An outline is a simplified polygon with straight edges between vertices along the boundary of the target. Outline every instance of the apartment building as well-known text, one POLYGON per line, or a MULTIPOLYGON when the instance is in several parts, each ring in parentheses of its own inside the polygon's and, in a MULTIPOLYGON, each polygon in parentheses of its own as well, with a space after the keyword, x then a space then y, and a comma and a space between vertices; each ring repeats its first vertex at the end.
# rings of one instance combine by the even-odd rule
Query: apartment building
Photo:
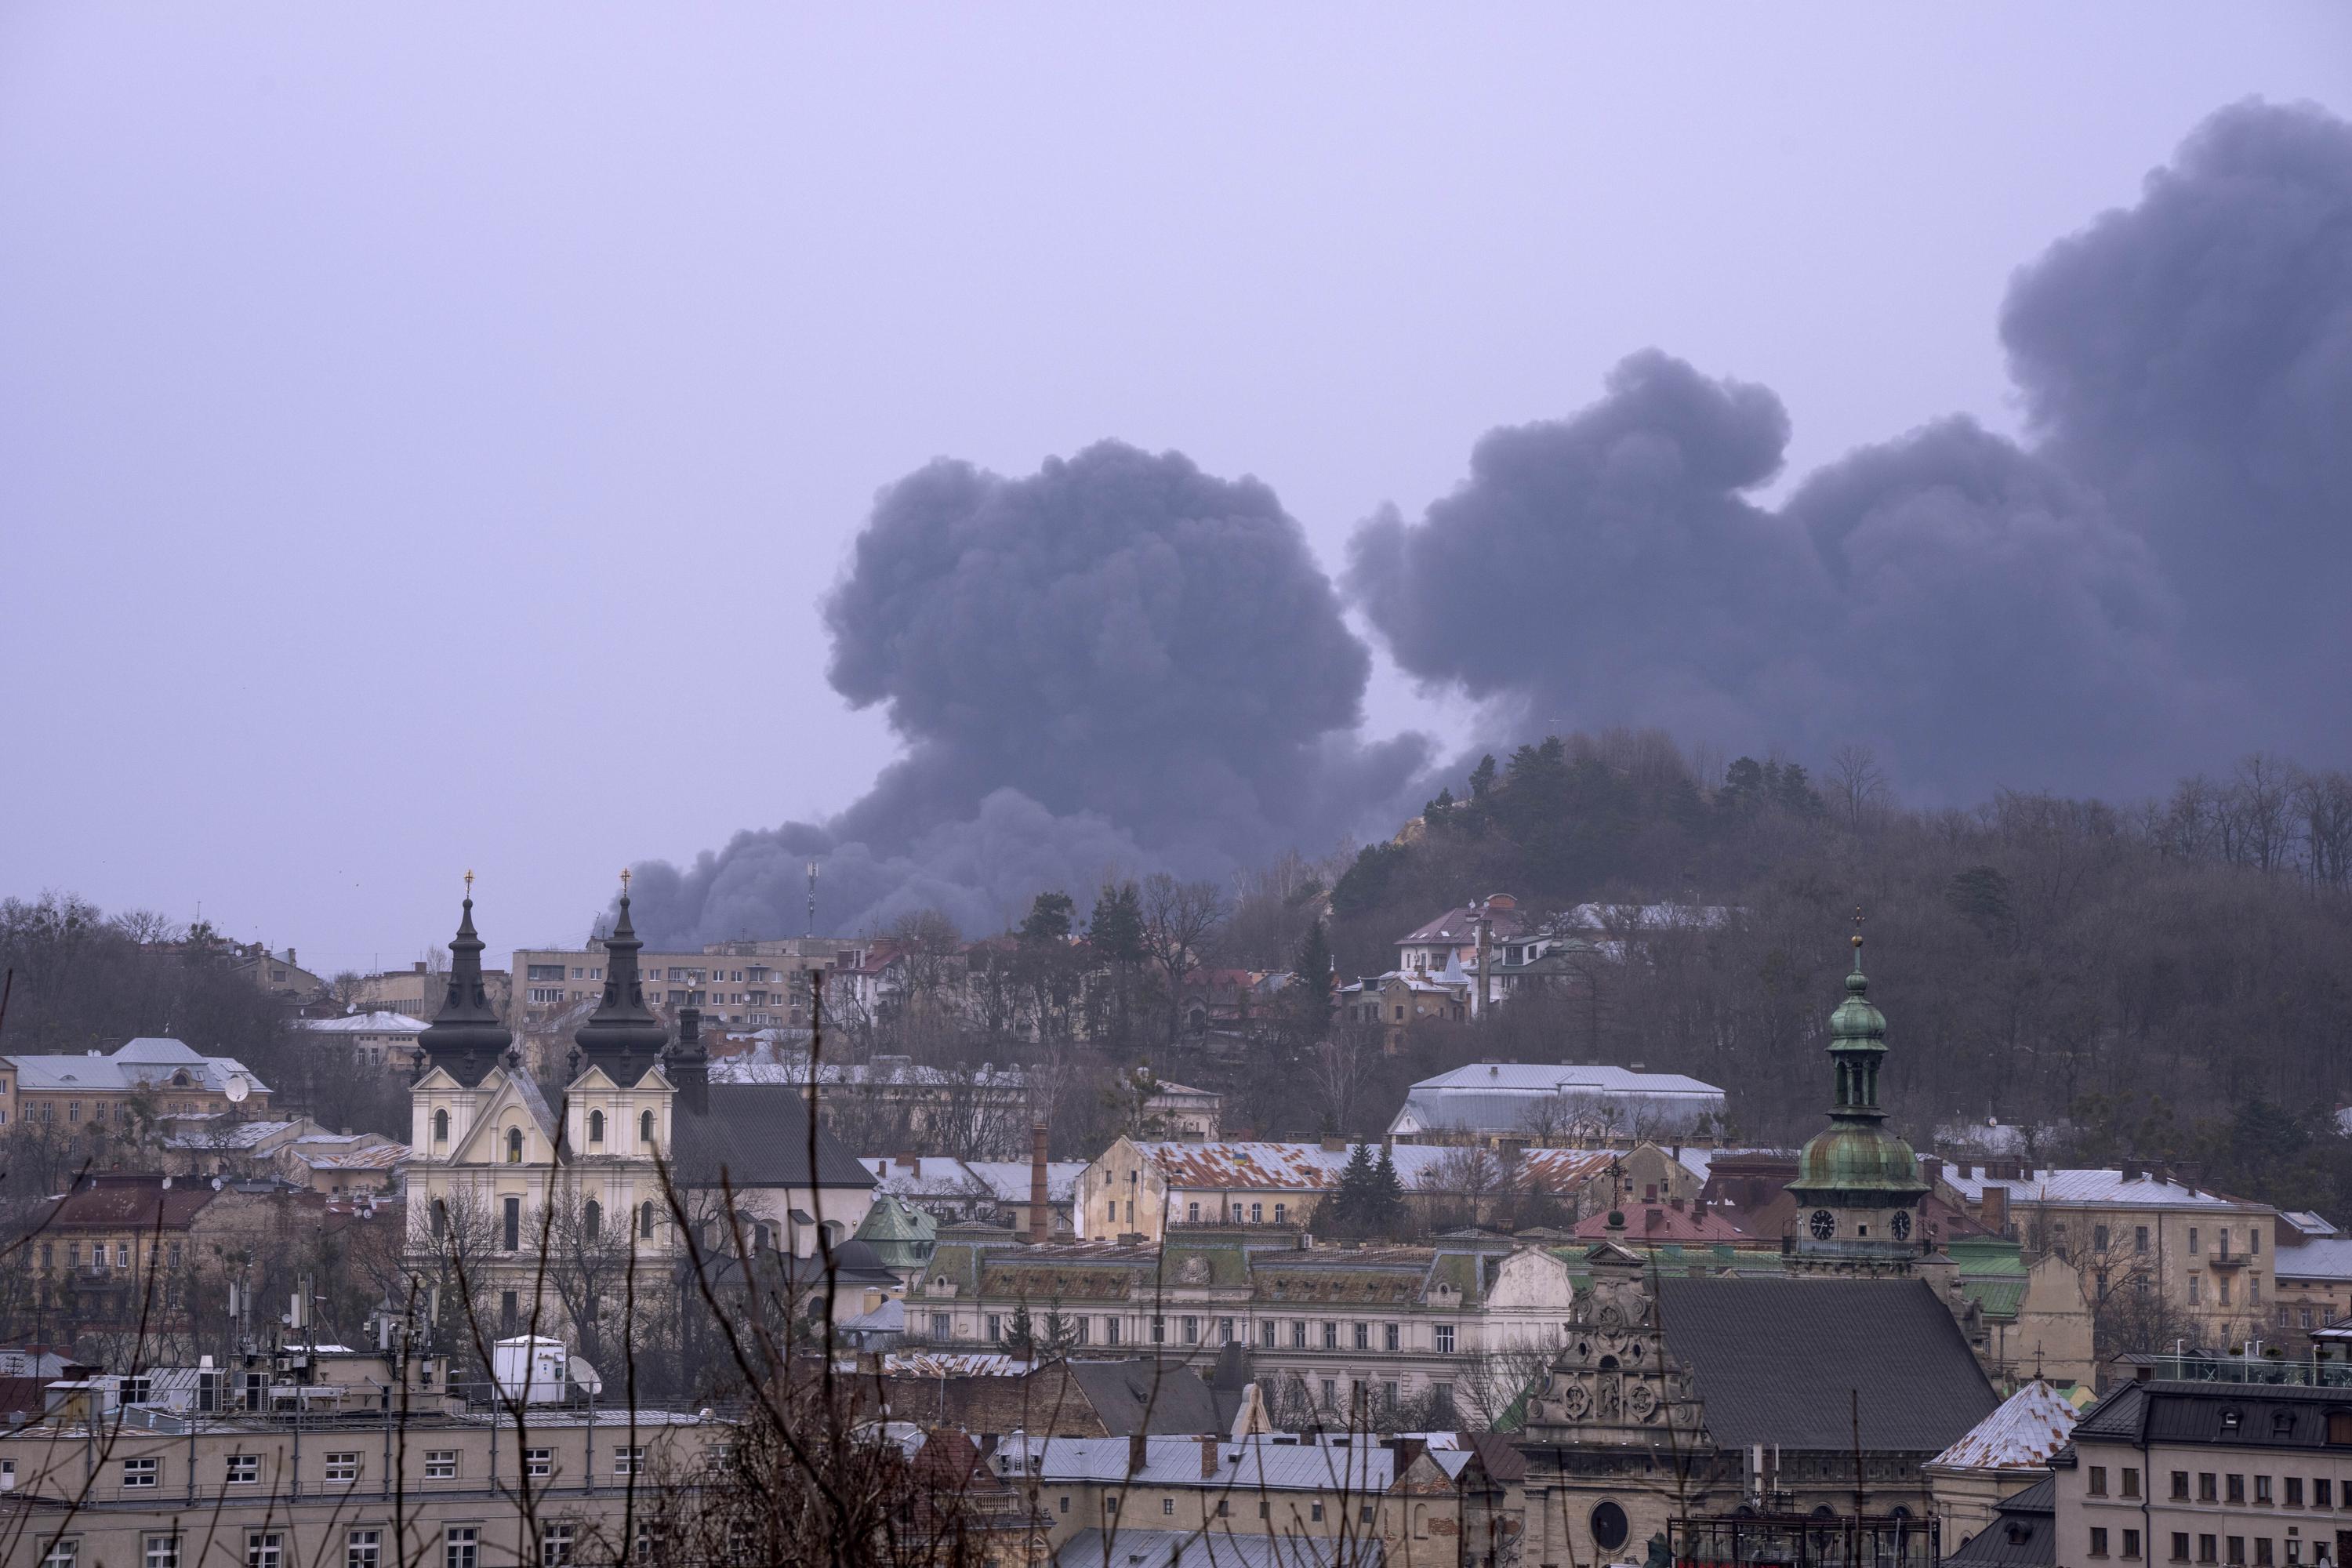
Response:
POLYGON ((2229 1367, 2169 1357, 2147 1369, 2149 1380, 2127 1382, 2076 1423, 2070 1447, 2054 1458, 2056 1563, 2069 1568, 2103 1564, 2242 1565, 2245 1568, 2305 1568, 2316 1563, 2342 1564, 2352 1555, 2352 1387, 2340 1381, 2343 1366, 2246 1364, 2243 1382, 2219 1378, 2229 1367), (2174 1381, 2182 1373, 2216 1381, 2174 1381))
MULTIPOLYGON (((684 1006, 700 1009, 706 1023, 729 1028, 806 1030, 810 1026, 811 973, 858 967, 862 952, 855 942, 833 939, 782 939, 711 943, 692 951, 643 952, 638 964, 646 1005, 667 1021, 684 1006)), ((600 940, 579 949, 518 949, 511 955, 511 1001, 508 1012, 509 1026, 520 1033, 545 1026, 575 1007, 594 1003, 601 994, 608 960, 600 940)))
POLYGON ((2277 1230, 2279 1247, 2272 1264, 2276 1299, 2271 1316, 2260 1331, 2263 1341, 2298 1354, 2314 1345, 2314 1334, 2352 1313, 2352 1241, 2315 1214, 2282 1214, 2277 1230))
POLYGON ((455 1568, 614 1559, 630 1510, 642 1513, 650 1489, 696 1486, 731 1439, 732 1426, 698 1415, 651 1410, 534 1410, 525 1431, 489 1411, 413 1411, 395 1424, 387 1411, 307 1400, 300 1414, 220 1413, 128 1405, 102 1410, 95 1385, 44 1419, 0 1433, 0 1540, 11 1543, 6 1561, 47 1568, 123 1564, 171 1568, 233 1561, 262 1568, 330 1563, 362 1568, 426 1563, 455 1568))
POLYGON ((2271 1206, 2219 1194, 2197 1184, 2193 1172, 2139 1163, 2105 1169, 2054 1169, 1955 1160, 1946 1162, 1940 1188, 1990 1230, 2021 1241, 2030 1256, 2055 1255, 2075 1267, 2094 1310, 2117 1293, 2158 1294, 2178 1312, 2200 1345, 2223 1348, 2261 1333, 2277 1306, 2273 1278, 2278 1215, 2271 1206))
POLYGON ((404 1069, 415 1066, 421 1055, 416 1040, 429 1023, 426 1017, 395 1011, 373 1010, 336 1017, 299 1020, 295 1028, 312 1039, 349 1045, 354 1065, 404 1069))

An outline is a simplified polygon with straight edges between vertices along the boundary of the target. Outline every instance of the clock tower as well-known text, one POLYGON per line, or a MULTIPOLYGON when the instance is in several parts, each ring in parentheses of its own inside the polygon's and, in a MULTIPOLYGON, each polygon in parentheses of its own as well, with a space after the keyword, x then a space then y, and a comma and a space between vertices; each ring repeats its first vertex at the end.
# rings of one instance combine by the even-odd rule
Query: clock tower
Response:
POLYGON ((1885 1016, 1867 999, 1867 982, 1861 969, 1862 935, 1853 936, 1853 965, 1844 983, 1846 994, 1830 1020, 1833 1093, 1829 1127, 1809 1141, 1801 1154, 1799 1174, 1787 1188, 1797 1202, 1792 1270, 1843 1275, 1907 1274, 1924 1251, 1920 1205, 1929 1191, 1909 1143, 1886 1128, 1878 1096, 1880 1068, 1887 1052, 1885 1016))

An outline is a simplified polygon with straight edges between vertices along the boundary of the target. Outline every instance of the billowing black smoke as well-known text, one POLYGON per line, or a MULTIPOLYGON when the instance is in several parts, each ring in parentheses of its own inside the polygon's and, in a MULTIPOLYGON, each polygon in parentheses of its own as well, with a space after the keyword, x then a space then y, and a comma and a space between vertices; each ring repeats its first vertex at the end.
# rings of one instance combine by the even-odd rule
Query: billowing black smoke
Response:
POLYGON ((2014 279, 2001 327, 2038 437, 2028 448, 1954 418, 1859 451, 1807 478, 1776 511, 1745 499, 1779 468, 1788 420, 1768 390, 1708 378, 1654 351, 1621 363, 1600 403, 1566 421, 1491 432, 1474 450, 1468 479, 1412 524, 1391 512, 1368 521, 1352 543, 1349 584, 1408 671, 1497 701, 1511 729, 1660 723, 1689 738, 1814 757, 1844 742, 1868 742, 1909 786, 1963 799, 1999 784, 2137 790, 2255 743, 2342 749, 2352 708, 2352 129, 2314 109, 2242 104, 2212 117, 2138 202, 2058 246, 2014 279))
MULTIPOLYGON (((1615 368, 1600 402, 1568 419, 1493 431, 1475 446, 1465 483, 1411 523, 1391 511, 1365 523, 1351 544, 1348 585, 1409 673, 1494 703, 1502 731, 1662 724, 1688 740, 1818 760, 1838 744, 1866 742, 1907 789, 1966 800, 1999 785, 2134 792, 2260 744, 2343 762, 2352 719, 2352 128, 2315 109, 2242 104, 2213 116, 2129 207, 2060 243, 2014 279, 2000 326, 2032 425, 2025 446, 1955 417, 1854 452, 1804 479, 1777 509, 1752 499, 1781 468, 1790 420, 1775 395, 1645 351, 1615 368)), ((1017 480, 941 461, 885 492, 827 608, 834 686, 855 704, 884 703, 907 754, 834 823, 745 833, 688 869, 643 868, 639 923, 667 942, 797 930, 807 860, 824 862, 825 928, 856 931, 926 905, 992 930, 1046 887, 1082 892, 1110 868, 1204 872, 1392 821, 1426 756, 1417 737, 1367 748, 1353 738, 1370 663, 1298 531, 1265 485, 1206 477, 1182 458, 1104 444, 1017 480)))
POLYGON ((1369 650, 1344 625, 1336 591, 1268 487, 1206 476, 1184 458, 1103 443, 1015 480, 941 460, 885 491, 824 612, 835 646, 828 679, 854 705, 883 704, 908 752, 834 823, 745 833, 686 871, 652 865, 638 879, 637 922, 663 941, 702 941, 798 929, 809 859, 821 861, 822 923, 835 931, 869 929, 916 908, 940 907, 971 931, 998 930, 1044 888, 1084 893, 1112 870, 1214 874, 1294 844, 1324 847, 1360 825, 1391 819, 1425 752, 1417 738, 1366 748, 1352 739, 1370 668, 1369 650))

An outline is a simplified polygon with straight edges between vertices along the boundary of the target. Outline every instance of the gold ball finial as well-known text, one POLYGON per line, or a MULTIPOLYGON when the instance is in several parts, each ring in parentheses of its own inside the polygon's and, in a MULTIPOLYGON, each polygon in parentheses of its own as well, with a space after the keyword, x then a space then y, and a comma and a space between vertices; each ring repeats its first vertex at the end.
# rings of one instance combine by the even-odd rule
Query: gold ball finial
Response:
POLYGON ((1864 917, 1861 908, 1857 906, 1853 918, 1855 930, 1851 941, 1853 946, 1858 949, 1864 944, 1862 931, 1864 917))

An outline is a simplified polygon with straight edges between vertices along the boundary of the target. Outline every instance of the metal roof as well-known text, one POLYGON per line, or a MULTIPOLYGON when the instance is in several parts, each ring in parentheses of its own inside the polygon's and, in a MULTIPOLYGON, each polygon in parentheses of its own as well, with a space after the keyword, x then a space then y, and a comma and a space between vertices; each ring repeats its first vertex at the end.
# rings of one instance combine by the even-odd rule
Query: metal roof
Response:
POLYGON ((2272 1269, 2278 1279, 2309 1279, 2352 1281, 2352 1238, 2334 1237, 2307 1240, 2298 1246, 2278 1247, 2273 1256, 2272 1269))
POLYGON ((231 1074, 241 1075, 254 1091, 273 1092, 236 1058, 203 1056, 175 1038, 142 1037, 131 1040, 110 1055, 93 1051, 84 1055, 12 1056, 5 1058, 17 1068, 19 1090, 37 1091, 85 1089, 123 1092, 166 1085, 173 1071, 187 1070, 194 1088, 220 1093, 231 1074))
POLYGON ((1558 1063, 1478 1063, 1412 1083, 1411 1091, 1475 1089, 1530 1094, 1584 1093, 1621 1095, 1628 1094, 1722 1100, 1724 1089, 1682 1074, 1640 1071, 1617 1066, 1558 1063))
POLYGON ((2068 1442, 2080 1413, 2065 1395, 2039 1378, 2024 1384, 1995 1411, 1928 1463, 1937 1467, 1973 1469, 2040 1469, 2068 1442))
POLYGON ((2020 1178, 1985 1176, 1981 1164, 1964 1176, 1947 1162, 1943 1180, 1975 1205, 1988 1188, 2006 1188, 2012 1202, 2129 1207, 2197 1208, 2249 1213, 2272 1212, 2267 1205, 2194 1188, 2151 1174, 2127 1179, 2121 1170, 2110 1168, 2050 1168, 2032 1170, 2020 1178))
MULTIPOLYGON (((1137 1150, 1160 1173, 1171 1189, 1325 1192, 1335 1189, 1357 1145, 1330 1149, 1318 1142, 1154 1142, 1137 1143, 1137 1150)), ((1605 1172, 1615 1156, 1609 1151, 1546 1149, 1526 1151, 1509 1181, 1557 1193, 1573 1190, 1605 1172)), ((1389 1151, 1401 1184, 1408 1190, 1437 1191, 1463 1164, 1470 1152, 1449 1146, 1398 1143, 1389 1151)), ((1376 1164, 1380 1147, 1365 1144, 1376 1164)))
POLYGON ((394 1011, 379 1010, 331 1018, 300 1020, 297 1026, 310 1033, 412 1035, 420 1034, 429 1026, 428 1022, 394 1011))

